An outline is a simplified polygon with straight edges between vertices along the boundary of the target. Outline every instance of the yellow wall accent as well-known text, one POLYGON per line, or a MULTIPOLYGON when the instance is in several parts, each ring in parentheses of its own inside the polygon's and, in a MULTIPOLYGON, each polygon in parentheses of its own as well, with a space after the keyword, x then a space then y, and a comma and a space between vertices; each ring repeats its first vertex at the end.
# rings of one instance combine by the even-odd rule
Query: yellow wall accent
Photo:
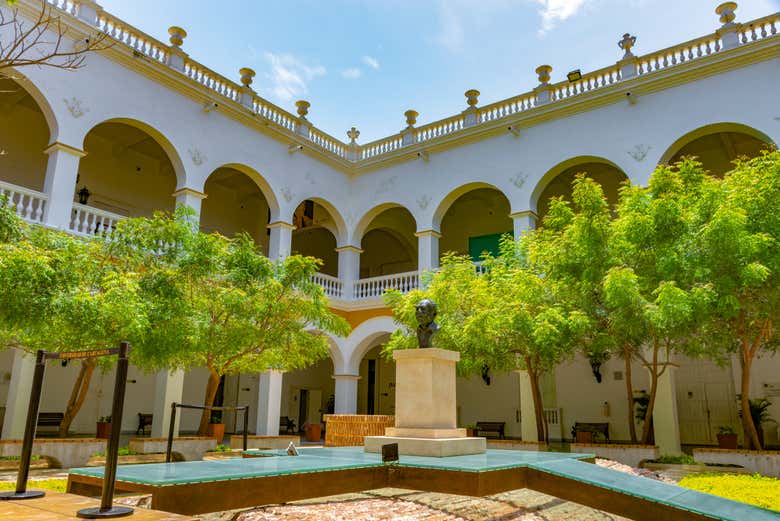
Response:
POLYGON ((383 316, 393 316, 389 307, 380 307, 376 308, 350 311, 331 308, 332 312, 340 316, 344 317, 353 329, 357 327, 364 322, 370 319, 383 316))

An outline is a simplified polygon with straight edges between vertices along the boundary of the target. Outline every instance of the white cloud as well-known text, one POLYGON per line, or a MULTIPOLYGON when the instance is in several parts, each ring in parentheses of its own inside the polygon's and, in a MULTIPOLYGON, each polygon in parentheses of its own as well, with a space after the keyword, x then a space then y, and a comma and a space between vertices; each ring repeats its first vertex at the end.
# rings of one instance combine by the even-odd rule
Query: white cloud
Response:
POLYGON ((591 0, 535 0, 541 7, 539 13, 542 19, 542 26, 539 32, 541 35, 553 29, 558 23, 562 22, 575 15, 591 0))
POLYGON ((351 79, 356 79, 360 77, 362 73, 360 69, 358 68, 350 68, 346 69, 344 69, 341 73, 344 78, 351 79))
POLYGON ((326 69, 322 66, 312 66, 307 64, 293 55, 284 53, 277 54, 270 52, 265 52, 264 57, 270 65, 270 70, 267 75, 270 84, 269 90, 276 98, 282 101, 289 101, 308 93, 308 83, 317 77, 326 75, 326 69))
POLYGON ((453 6, 452 3, 444 1, 440 3, 439 14, 439 30, 435 38, 438 43, 452 51, 458 51, 463 47, 464 41, 464 33, 462 21, 458 13, 457 6, 453 6))
POLYGON ((379 61, 375 58, 371 56, 366 55, 362 57, 362 62, 366 65, 373 69, 378 70, 380 67, 379 61))

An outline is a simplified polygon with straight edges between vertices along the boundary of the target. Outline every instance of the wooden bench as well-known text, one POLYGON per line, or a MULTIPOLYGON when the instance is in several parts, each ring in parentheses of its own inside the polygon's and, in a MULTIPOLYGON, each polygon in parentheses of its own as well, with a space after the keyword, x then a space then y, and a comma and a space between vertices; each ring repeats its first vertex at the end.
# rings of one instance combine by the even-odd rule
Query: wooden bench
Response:
MULTIPOLYGON (((477 434, 478 436, 484 433, 494 433, 496 438, 500 439, 504 439, 505 422, 476 422, 476 428, 477 434)), ((487 437, 492 437, 490 436, 484 436, 487 437)))
POLYGON ((572 429, 572 435, 575 441, 577 440, 577 432, 590 432, 593 436, 593 442, 596 442, 595 438, 597 434, 603 436, 606 441, 609 441, 609 423, 597 423, 579 422, 575 422, 574 426, 572 429))
POLYGON ((64 419, 64 413, 58 412, 44 412, 38 414, 37 425, 39 427, 54 427, 59 428, 61 424, 64 419))
POLYGON ((146 434, 145 428, 152 425, 153 421, 153 414, 142 413, 138 413, 139 423, 138 427, 135 434, 146 434))

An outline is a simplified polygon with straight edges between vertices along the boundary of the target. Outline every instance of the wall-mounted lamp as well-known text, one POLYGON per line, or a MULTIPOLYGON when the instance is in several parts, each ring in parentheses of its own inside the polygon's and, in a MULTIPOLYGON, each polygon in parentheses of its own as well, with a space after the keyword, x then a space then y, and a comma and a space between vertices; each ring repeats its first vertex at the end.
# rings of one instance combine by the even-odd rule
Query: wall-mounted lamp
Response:
POLYGON ((78 199, 80 204, 85 205, 88 203, 89 198, 91 195, 91 193, 85 185, 78 193, 78 199))

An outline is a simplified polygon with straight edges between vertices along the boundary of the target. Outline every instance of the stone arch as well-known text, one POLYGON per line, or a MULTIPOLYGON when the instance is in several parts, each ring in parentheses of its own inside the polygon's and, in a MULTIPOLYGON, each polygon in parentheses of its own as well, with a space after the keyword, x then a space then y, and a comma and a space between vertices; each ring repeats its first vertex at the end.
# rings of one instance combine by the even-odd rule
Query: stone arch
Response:
MULTIPOLYGON (((256 184, 268 204, 271 213, 270 220, 271 223, 283 220, 281 214, 279 200, 270 184, 263 175, 253 168, 241 163, 227 163, 219 166, 210 172, 209 177, 216 171, 220 169, 226 168, 235 170, 245 175, 256 184)), ((204 181, 204 186, 208 178, 204 181)))
POLYGON ((720 122, 701 126, 686 133, 668 146, 665 151, 660 157, 659 164, 667 164, 685 147, 704 137, 716 134, 726 133, 743 134, 762 142, 771 147, 777 147, 777 144, 765 133, 753 127, 739 123, 733 122, 720 122))
POLYGON ((116 117, 118 118, 110 118, 96 123, 85 133, 81 148, 86 148, 86 141, 88 136, 99 126, 108 123, 121 123, 138 129, 150 136, 163 150, 171 163, 174 173, 176 177, 177 189, 189 186, 186 171, 179 152, 169 139, 152 125, 140 120, 132 118, 116 117))
POLYGON ((362 323, 354 329, 346 340, 345 345, 346 349, 343 354, 347 364, 345 368, 347 374, 357 374, 361 361, 367 352, 373 347, 376 340, 386 335, 391 334, 400 327, 390 316, 382 316, 369 319, 362 323))
MULTIPOLYGON (((345 245, 348 239, 348 230, 345 219, 335 206, 329 201, 321 197, 313 196, 302 197, 292 208, 294 212, 305 200, 311 200, 323 207, 328 213, 333 220, 333 226, 323 226, 333 234, 339 247, 345 245)), ((292 221, 292 214, 288 218, 292 221)))
MULTIPOLYGON (((508 199, 505 193, 499 188, 492 184, 484 182, 474 182, 462 185, 450 192, 439 202, 433 215, 431 228, 436 231, 440 231, 443 218, 452 205, 462 196, 472 191, 483 188, 488 188, 498 191, 508 199)), ((428 228, 425 228, 419 231, 424 231, 428 228)))
POLYGON ((553 180, 568 170, 579 165, 594 164, 592 163, 601 164, 614 168, 628 178, 624 170, 614 162, 602 157, 596 156, 582 155, 568 159, 557 164, 548 170, 537 183, 531 194, 529 202, 529 208, 534 212, 538 212, 539 202, 543 193, 553 180))
POLYGON ((59 138, 59 123, 56 115, 49 100, 43 92, 25 75, 19 72, 15 69, 11 68, 8 73, 9 81, 15 82, 31 96, 42 113, 49 129, 49 139, 50 143, 57 142, 59 138), (11 80, 10 77, 15 79, 11 80))
POLYGON ((364 213, 352 231, 351 241, 358 244, 367 231, 372 221, 378 216, 385 211, 394 208, 402 208, 408 211, 417 224, 417 219, 412 211, 401 203, 391 202, 386 202, 375 206, 364 213))

